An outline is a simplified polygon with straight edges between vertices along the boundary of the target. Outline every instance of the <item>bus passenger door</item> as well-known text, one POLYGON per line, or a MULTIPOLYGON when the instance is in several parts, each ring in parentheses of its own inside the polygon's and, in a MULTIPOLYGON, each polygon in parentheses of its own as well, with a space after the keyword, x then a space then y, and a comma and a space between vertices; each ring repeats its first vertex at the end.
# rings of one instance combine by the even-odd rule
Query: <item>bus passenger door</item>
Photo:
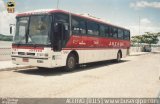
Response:
POLYGON ((69 25, 66 23, 60 22, 58 22, 54 24, 54 32, 53 36, 54 34, 53 38, 54 42, 53 43, 53 47, 54 51, 61 51, 62 49, 63 48, 64 48, 68 40, 69 36, 69 25))
POLYGON ((61 23, 55 23, 54 26, 54 31, 53 36, 54 34, 53 38, 54 42, 53 43, 53 50, 56 51, 61 51, 62 49, 63 33, 63 24, 61 23))
POLYGON ((68 28, 69 30, 69 25, 66 23, 62 22, 58 22, 54 24, 54 29, 53 38, 54 42, 53 43, 53 47, 55 58, 56 64, 59 66, 61 66, 62 60, 62 53, 61 55, 62 48, 64 48, 66 44, 67 40, 68 41, 69 36, 69 32, 68 28))

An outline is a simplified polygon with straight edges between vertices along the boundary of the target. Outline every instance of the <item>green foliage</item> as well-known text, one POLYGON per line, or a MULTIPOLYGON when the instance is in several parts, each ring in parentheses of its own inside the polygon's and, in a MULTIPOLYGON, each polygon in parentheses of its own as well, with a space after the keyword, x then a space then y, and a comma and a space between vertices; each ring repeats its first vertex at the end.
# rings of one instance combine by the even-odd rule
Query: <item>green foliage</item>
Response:
POLYGON ((0 41, 12 41, 13 40, 13 36, 8 36, 0 34, 0 41))
POLYGON ((132 36, 131 40, 133 44, 134 43, 142 43, 153 44, 157 44, 159 40, 158 37, 160 36, 160 32, 156 33, 153 33, 147 32, 143 35, 137 36, 132 36))

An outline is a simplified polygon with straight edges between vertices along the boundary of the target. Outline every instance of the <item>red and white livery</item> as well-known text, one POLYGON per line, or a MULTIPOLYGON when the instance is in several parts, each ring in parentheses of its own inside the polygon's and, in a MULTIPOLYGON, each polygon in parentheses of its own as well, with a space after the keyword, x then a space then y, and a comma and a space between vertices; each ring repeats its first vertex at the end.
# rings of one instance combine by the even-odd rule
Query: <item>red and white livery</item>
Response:
POLYGON ((118 61, 122 58, 126 56, 130 47, 130 30, 117 26, 108 23, 94 17, 75 14, 61 10, 40 10, 38 11, 34 11, 22 13, 17 15, 16 32, 12 46, 12 60, 14 64, 30 65, 40 67, 47 67, 49 68, 65 66, 68 71, 72 70, 77 66, 75 65, 79 64, 94 62, 115 59, 118 61))

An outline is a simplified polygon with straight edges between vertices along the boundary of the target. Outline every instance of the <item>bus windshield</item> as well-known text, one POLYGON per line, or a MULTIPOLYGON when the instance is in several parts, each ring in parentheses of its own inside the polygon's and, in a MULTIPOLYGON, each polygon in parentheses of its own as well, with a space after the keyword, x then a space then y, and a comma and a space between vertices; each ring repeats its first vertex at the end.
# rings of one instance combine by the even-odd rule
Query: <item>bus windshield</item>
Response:
POLYGON ((38 16, 34 16, 26 17, 21 17, 17 18, 16 34, 14 38, 14 43, 23 44, 37 44, 48 45, 50 44, 50 40, 49 35, 50 37, 51 23, 51 16, 47 15, 42 15, 38 16))

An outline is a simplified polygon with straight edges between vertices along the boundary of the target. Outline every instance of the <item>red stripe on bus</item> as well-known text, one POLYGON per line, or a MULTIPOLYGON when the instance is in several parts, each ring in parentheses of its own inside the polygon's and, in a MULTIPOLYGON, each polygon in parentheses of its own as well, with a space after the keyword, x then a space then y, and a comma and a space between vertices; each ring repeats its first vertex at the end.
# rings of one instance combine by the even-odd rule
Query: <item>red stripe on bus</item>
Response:
POLYGON ((116 49, 120 48, 118 49, 125 48, 129 48, 130 46, 130 41, 128 40, 122 40, 110 38, 97 37, 91 36, 84 36, 72 35, 66 45, 66 48, 118 48, 116 49))
POLYGON ((110 48, 106 47, 108 48, 64 48, 61 50, 104 50, 117 49, 128 49, 126 48, 110 48))

